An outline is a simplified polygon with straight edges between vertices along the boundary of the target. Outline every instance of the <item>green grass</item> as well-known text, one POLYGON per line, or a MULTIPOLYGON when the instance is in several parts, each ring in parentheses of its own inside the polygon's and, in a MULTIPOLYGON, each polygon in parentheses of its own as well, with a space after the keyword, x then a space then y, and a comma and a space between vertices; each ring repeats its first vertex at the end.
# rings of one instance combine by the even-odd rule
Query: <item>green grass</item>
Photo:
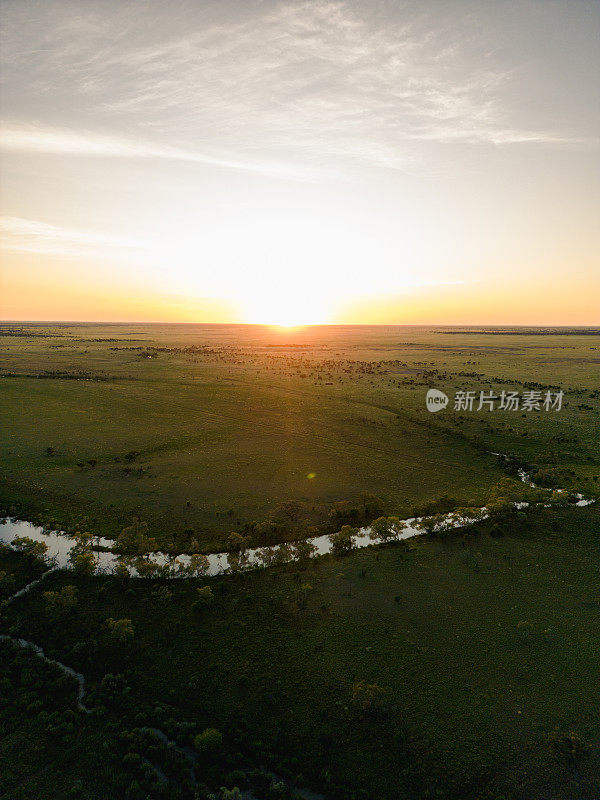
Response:
POLYGON ((319 328, 288 332, 241 326, 24 326, 28 336, 2 336, 2 372, 0 388, 5 437, 1 451, 0 503, 26 516, 62 527, 85 528, 114 537, 134 516, 146 520, 162 547, 184 542, 190 530, 205 551, 222 549, 228 532, 265 519, 287 500, 299 501, 303 523, 293 535, 305 535, 309 525, 322 526, 332 503, 368 492, 381 497, 388 512, 404 516, 448 491, 461 502, 483 503, 503 473, 486 450, 510 450, 545 466, 559 462, 575 472, 574 483, 591 492, 600 469, 593 437, 600 412, 599 398, 591 395, 600 385, 597 368, 600 336, 535 336, 455 334, 412 328, 319 328), (450 409, 434 416, 425 411, 424 394, 429 385, 439 386, 452 397, 455 389, 522 389, 525 381, 561 386, 566 393, 564 410, 558 414, 457 413, 450 409), (159 348, 152 359, 139 357, 148 348, 159 348), (129 451, 141 453, 133 463, 123 461, 129 451), (64 377, 32 377, 49 371, 64 377), (461 377, 460 372, 477 373, 477 378, 461 377))
POLYGON ((336 797, 419 798, 595 798, 599 793, 600 729, 597 714, 600 673, 596 651, 600 628, 597 567, 599 510, 593 508, 539 511, 501 538, 490 537, 484 524, 478 533, 412 541, 411 546, 362 551, 340 559, 326 557, 298 575, 293 567, 210 581, 217 600, 200 615, 192 611, 194 583, 170 584, 171 597, 158 594, 156 585, 134 581, 128 590, 110 578, 82 580, 66 573, 49 577, 47 587, 76 582, 80 601, 67 626, 49 626, 40 592, 22 599, 10 609, 10 620, 19 622, 19 631, 95 680, 107 672, 123 672, 138 703, 167 702, 172 716, 219 728, 258 762, 286 770, 336 797), (382 687, 387 710, 380 719, 364 719, 349 710, 353 685, 362 680, 382 687), (555 732, 575 732, 593 747, 574 770, 554 754, 546 739, 555 732), (116 653, 104 645, 104 619, 131 617, 136 633, 130 650, 116 653), (305 583, 311 584, 306 605, 298 601, 305 583))

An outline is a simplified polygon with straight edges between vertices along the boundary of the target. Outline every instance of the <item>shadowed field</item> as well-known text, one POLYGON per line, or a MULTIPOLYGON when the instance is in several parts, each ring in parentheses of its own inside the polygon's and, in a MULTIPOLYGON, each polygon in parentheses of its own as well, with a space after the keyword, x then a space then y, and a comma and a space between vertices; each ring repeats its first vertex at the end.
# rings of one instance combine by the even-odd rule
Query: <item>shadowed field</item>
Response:
POLYGON ((79 786, 74 798, 143 797, 130 788, 136 775, 150 797, 192 797, 184 793, 161 794, 141 773, 132 752, 157 760, 160 754, 121 734, 141 725, 159 725, 183 745, 207 725, 223 732, 223 746, 199 773, 203 782, 247 785, 242 771, 261 765, 338 800, 417 798, 552 800, 594 800, 600 792, 598 702, 598 509, 590 508, 537 510, 498 537, 487 523, 470 532, 318 560, 305 568, 290 565, 243 576, 209 579, 215 602, 201 611, 193 609, 196 587, 191 581, 118 583, 115 579, 60 573, 47 577, 44 592, 75 584, 78 600, 58 626, 41 591, 24 596, 8 608, 5 619, 15 632, 42 645, 46 651, 84 673, 89 685, 85 702, 102 713, 65 716, 75 697, 50 674, 39 686, 30 676, 39 669, 25 653, 21 657, 22 678, 10 673, 0 759, 1 788, 12 798, 50 797, 52 788, 79 786), (136 635, 126 646, 109 642, 105 619, 130 618, 136 635), (48 729, 42 710, 58 709, 61 724, 68 721, 72 728, 48 729), (584 749, 571 759, 561 744, 563 734, 577 739, 584 749), (122 676, 111 691, 116 673, 122 676))

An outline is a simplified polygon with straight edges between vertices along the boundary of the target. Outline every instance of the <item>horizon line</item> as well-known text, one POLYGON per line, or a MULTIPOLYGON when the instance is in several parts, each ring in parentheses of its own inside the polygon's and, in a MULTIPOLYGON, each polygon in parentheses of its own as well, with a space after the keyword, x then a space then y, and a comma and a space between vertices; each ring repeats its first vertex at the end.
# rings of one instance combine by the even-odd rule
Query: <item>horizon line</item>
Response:
POLYGON ((392 322, 385 323, 345 323, 341 322, 325 323, 312 323, 292 325, 281 325, 274 323, 231 322, 150 321, 146 320, 79 320, 57 319, 53 320, 33 319, 0 319, 0 325, 16 324, 33 325, 163 325, 189 326, 196 325, 231 327, 254 327, 273 328, 292 331, 302 328, 337 327, 427 327, 462 328, 530 328, 585 329, 598 328, 600 333, 600 322, 583 324, 573 323, 453 323, 433 322, 411 323, 392 322))

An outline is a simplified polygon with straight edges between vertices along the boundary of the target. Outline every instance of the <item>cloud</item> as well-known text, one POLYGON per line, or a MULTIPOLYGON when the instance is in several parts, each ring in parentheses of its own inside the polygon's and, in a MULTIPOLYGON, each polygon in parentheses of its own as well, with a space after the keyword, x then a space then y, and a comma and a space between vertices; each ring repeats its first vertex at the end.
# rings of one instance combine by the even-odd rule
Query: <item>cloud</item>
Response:
POLYGON ((282 164, 274 162, 252 162, 188 151, 180 148, 146 142, 135 139, 112 137, 88 131, 78 131, 27 126, 17 127, 12 126, 0 128, 0 147, 6 151, 33 152, 77 156, 163 159, 190 162, 215 167, 246 171, 273 177, 294 180, 315 180, 318 176, 318 172, 296 167, 292 164, 282 164))
POLYGON ((10 216, 1 216, 0 221, 0 248, 8 250, 54 255, 70 258, 95 257, 102 259, 123 259, 123 252, 141 255, 148 247, 147 243, 137 239, 87 231, 79 229, 57 226, 43 222, 10 216))
POLYGON ((469 33, 414 12, 384 13, 366 4, 314 0, 310 2, 265 3, 237 6, 191 3, 163 6, 153 2, 96 5, 47 2, 32 15, 28 4, 7 4, 4 51, 8 109, 15 108, 13 119, 36 119, 38 131, 16 124, 3 135, 4 146, 52 152, 175 159, 293 179, 317 179, 327 171, 344 170, 353 165, 400 170, 416 160, 415 146, 434 143, 499 144, 583 141, 578 135, 518 127, 510 120, 507 97, 516 70, 493 68, 487 60, 469 58, 469 33))

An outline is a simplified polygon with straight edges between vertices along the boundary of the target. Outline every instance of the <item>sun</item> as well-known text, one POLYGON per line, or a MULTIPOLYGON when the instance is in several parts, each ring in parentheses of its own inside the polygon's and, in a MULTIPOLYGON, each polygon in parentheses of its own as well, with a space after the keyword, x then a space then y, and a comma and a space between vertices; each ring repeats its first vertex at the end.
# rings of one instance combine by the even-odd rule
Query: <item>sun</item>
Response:
POLYGON ((313 296, 309 291, 300 291, 293 293, 283 293, 274 288, 265 289, 263 286, 263 291, 257 292, 243 300, 243 316, 246 322, 254 324, 266 325, 286 330, 311 325, 327 324, 328 319, 327 312, 318 296, 313 296))

